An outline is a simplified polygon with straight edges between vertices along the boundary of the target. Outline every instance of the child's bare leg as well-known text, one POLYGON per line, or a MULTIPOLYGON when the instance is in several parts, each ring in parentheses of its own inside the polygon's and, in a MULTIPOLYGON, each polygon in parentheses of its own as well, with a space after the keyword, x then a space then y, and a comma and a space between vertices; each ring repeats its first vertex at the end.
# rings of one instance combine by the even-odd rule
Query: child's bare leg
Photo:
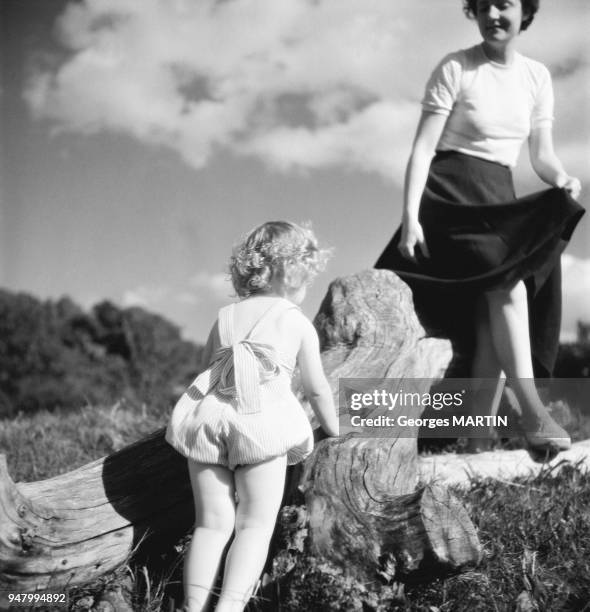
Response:
POLYGON ((235 480, 238 497, 238 504, 236 513, 235 536, 226 559, 222 591, 216 610, 218 612, 238 612, 243 610, 263 569, 283 494, 286 468, 286 456, 281 456, 259 464, 238 467, 235 471, 235 480))
POLYGON ((531 354, 527 294, 525 284, 520 280, 513 288, 486 293, 489 308, 490 324, 494 346, 500 362, 517 397, 522 411, 522 422, 525 432, 535 432, 544 425, 548 431, 553 430, 555 437, 566 436, 568 434, 556 424, 547 412, 539 395, 535 384, 531 354))
POLYGON ((206 608, 218 571, 222 553, 233 531, 235 522, 234 481, 232 471, 222 466, 200 464, 190 460, 188 464, 195 505, 195 530, 185 559, 184 570, 185 609, 191 612, 200 612, 206 608))
MULTIPOLYGON (((497 413, 505 380, 492 339, 488 307, 486 299, 483 295, 476 305, 476 343, 471 373, 473 380, 471 411, 472 416, 491 416, 497 413)), ((491 445, 492 433, 491 428, 488 437, 484 437, 481 428, 474 428, 467 441, 467 451, 472 452, 488 451, 491 445)))

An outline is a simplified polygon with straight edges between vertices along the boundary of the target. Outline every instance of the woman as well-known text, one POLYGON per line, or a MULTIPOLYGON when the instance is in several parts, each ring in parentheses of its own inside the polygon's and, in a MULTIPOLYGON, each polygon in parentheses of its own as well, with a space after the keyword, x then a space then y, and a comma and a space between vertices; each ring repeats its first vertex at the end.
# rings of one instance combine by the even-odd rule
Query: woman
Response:
MULTIPOLYGON (((572 199, 580 196, 580 180, 568 175, 553 151, 552 130, 553 97, 550 74, 544 65, 518 54, 515 47, 519 33, 532 23, 540 0, 464 0, 464 11, 477 22, 483 41, 478 45, 446 56, 432 74, 422 103, 423 109, 406 172, 402 225, 375 266, 394 270, 412 286, 416 302, 434 307, 426 315, 445 322, 447 333, 454 334, 453 319, 464 327, 472 319, 473 357, 471 374, 474 379, 495 379, 496 389, 476 391, 477 414, 488 415, 496 408, 504 372, 522 407, 521 426, 531 451, 556 452, 570 447, 570 436, 550 417, 537 392, 533 375, 550 375, 557 353, 560 318, 560 255, 584 210, 572 199), (555 188, 516 200, 510 168, 514 166, 522 144, 527 138, 532 166, 542 180, 555 188)), ((468 446, 475 451, 485 447, 481 440, 471 439, 468 446)))

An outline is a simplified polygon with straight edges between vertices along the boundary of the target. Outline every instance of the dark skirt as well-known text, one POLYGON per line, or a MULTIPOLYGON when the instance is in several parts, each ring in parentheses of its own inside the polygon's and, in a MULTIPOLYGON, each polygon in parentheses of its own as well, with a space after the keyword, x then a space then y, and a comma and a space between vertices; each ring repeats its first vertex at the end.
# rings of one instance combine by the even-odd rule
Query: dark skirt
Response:
POLYGON ((550 376, 553 369, 558 349, 561 315, 561 278, 560 257, 584 211, 565 190, 556 188, 544 190, 522 198, 516 198, 510 169, 498 164, 456 152, 438 152, 433 160, 420 206, 419 218, 430 254, 428 259, 417 253, 417 264, 403 258, 398 250, 401 228, 397 231, 374 267, 392 270, 408 283, 413 291, 416 309, 426 328, 433 334, 448 336, 468 351, 473 347, 475 302, 483 292, 512 286, 519 280, 525 281, 529 300, 530 333, 532 353, 536 376, 550 376))

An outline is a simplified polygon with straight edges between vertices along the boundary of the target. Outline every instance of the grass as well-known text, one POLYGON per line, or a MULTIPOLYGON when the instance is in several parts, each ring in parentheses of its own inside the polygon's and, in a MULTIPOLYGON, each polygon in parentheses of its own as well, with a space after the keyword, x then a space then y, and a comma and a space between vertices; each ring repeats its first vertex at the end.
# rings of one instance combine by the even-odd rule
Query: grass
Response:
MULTIPOLYGON (((525 612, 590 611, 590 474, 584 474, 573 467, 566 467, 556 476, 546 470, 533 479, 507 483, 491 481, 473 483, 469 491, 457 491, 478 529, 485 553, 483 561, 476 570, 426 584, 406 586, 406 603, 391 610, 414 612, 520 611, 525 612)), ((154 413, 135 407, 92 408, 88 406, 75 413, 45 412, 0 423, 0 452, 7 454, 10 473, 15 481, 39 480, 74 468, 118 449, 163 425, 167 415, 154 413)), ((119 589, 130 591, 135 609, 148 612, 170 609, 172 595, 178 598, 185 539, 157 558, 148 563, 131 559, 116 572, 94 583, 70 591, 71 610, 90 610, 102 593, 119 589)))
POLYGON ((477 570, 426 585, 409 588, 408 597, 412 604, 404 610, 421 611, 433 606, 440 611, 465 612, 475 610, 503 611, 514 610, 518 599, 531 605, 521 610, 542 611, 575 611, 590 610, 590 474, 584 474, 574 467, 567 466, 556 476, 547 470, 532 479, 516 481, 510 484, 494 481, 474 482, 469 492, 456 492, 463 501, 479 532, 479 536, 484 548, 484 558, 477 570))
POLYGON ((117 450, 163 426, 166 422, 166 414, 154 415, 143 407, 124 406, 117 404, 111 408, 86 406, 77 411, 40 411, 31 415, 18 415, 14 420, 0 420, 0 453, 6 454, 9 471, 14 481, 37 481, 71 470, 117 450))

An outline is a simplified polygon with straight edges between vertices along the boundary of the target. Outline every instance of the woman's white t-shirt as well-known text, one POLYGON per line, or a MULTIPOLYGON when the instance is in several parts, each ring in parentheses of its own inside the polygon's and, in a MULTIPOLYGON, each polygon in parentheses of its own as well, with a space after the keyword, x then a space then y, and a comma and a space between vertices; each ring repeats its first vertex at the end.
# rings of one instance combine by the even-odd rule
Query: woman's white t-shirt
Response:
POLYGON ((473 47, 447 55, 434 70, 427 84, 422 104, 423 110, 449 116, 437 147, 438 151, 453 150, 496 162, 511 167, 515 166, 522 145, 532 129, 549 125, 553 122, 553 93, 550 73, 544 65, 517 53, 509 64, 496 63, 487 58, 481 44, 473 47))

